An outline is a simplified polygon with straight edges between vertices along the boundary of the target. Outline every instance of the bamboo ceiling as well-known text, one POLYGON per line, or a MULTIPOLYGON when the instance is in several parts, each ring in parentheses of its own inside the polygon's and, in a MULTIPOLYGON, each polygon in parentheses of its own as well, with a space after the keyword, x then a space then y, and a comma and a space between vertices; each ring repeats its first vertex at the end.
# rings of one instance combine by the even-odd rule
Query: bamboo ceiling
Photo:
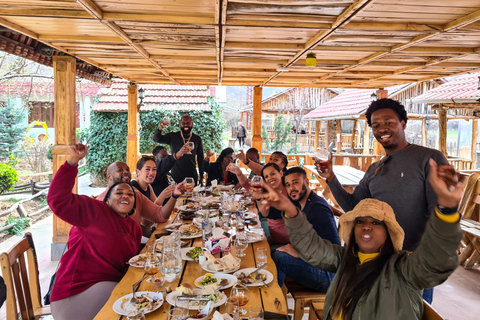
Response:
POLYGON ((480 70, 480 0, 311 0, 18 0, 0 0, 0 25, 24 34, 118 76, 133 82, 193 85, 221 85, 242 86, 377 88, 443 77, 466 72, 480 70), (314 69, 305 66, 306 54, 311 52, 317 54, 317 65, 314 69), (277 72, 278 67, 290 68, 290 72, 277 72))

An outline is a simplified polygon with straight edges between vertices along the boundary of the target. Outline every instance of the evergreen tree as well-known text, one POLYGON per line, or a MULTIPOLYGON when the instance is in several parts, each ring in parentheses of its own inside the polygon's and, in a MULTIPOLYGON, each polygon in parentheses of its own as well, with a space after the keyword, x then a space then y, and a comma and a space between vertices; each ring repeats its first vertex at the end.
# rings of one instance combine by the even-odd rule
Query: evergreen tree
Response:
POLYGON ((20 108, 7 101, 6 105, 0 105, 0 158, 2 161, 9 157, 19 146, 19 142, 23 139, 25 133, 26 127, 22 122, 22 108, 20 108))

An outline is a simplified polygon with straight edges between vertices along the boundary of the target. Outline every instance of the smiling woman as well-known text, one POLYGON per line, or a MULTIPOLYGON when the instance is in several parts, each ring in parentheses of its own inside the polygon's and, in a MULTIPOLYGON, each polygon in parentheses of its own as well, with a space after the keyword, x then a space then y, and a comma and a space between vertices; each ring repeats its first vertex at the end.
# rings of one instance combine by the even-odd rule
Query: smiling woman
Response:
POLYGON ((53 212, 60 218, 73 226, 70 231, 68 242, 68 250, 62 257, 50 298, 52 313, 55 319, 93 319, 109 297, 112 290, 121 279, 129 266, 125 263, 139 251, 142 232, 140 225, 129 216, 135 212, 135 193, 133 189, 128 183, 120 181, 112 185, 107 192, 104 202, 85 196, 71 193, 78 172, 77 164, 87 153, 87 147, 80 144, 71 146, 69 160, 59 168, 52 182, 47 199, 49 205, 53 212))

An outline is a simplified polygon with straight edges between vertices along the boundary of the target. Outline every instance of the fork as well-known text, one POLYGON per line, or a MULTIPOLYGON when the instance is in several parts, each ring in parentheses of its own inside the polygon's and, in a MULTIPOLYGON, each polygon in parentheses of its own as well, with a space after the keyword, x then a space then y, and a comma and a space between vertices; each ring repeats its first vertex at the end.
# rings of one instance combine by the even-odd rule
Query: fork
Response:
POLYGON ((130 301, 132 303, 136 302, 137 298, 136 297, 136 292, 139 288, 144 279, 148 276, 148 274, 144 273, 143 277, 137 282, 132 285, 132 288, 133 292, 132 297, 130 301))

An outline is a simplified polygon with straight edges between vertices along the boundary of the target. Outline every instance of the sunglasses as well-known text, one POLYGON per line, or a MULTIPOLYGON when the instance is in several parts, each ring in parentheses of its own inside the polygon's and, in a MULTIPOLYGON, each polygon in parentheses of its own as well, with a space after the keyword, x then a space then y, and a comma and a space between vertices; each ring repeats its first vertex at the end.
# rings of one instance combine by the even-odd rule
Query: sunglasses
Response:
POLYGON ((380 162, 380 163, 378 167, 375 171, 375 176, 377 176, 381 171, 381 170, 385 164, 388 160, 390 156, 389 155, 385 155, 387 156, 384 156, 380 162))

